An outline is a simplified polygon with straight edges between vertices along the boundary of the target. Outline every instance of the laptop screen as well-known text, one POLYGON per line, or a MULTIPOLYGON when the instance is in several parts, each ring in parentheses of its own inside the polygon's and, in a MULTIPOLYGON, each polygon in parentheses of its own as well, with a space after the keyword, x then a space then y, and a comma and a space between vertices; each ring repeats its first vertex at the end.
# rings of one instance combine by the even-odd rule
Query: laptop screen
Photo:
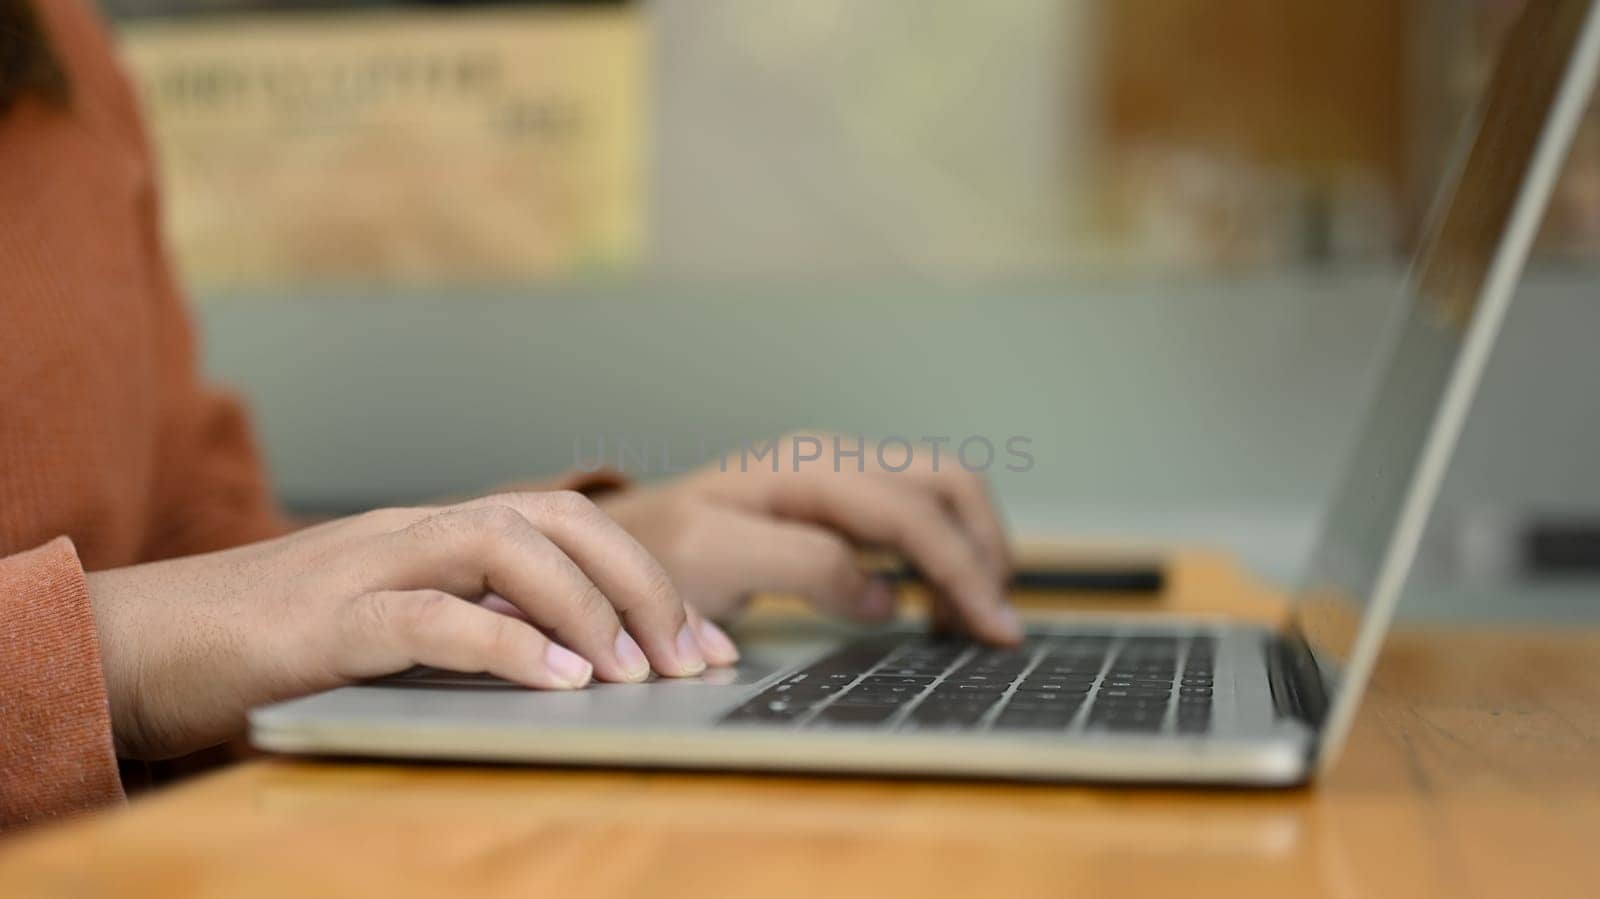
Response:
MULTIPOLYGON (((1415 550, 1415 542, 1460 424, 1447 399, 1453 377, 1464 380, 1460 411, 1464 411, 1483 359, 1471 358, 1457 370, 1475 316, 1486 315, 1475 338, 1485 355, 1506 299, 1527 252, 1527 246, 1583 104, 1594 65, 1594 25, 1586 26, 1591 0, 1529 0, 1504 41, 1487 90, 1442 189, 1408 282, 1406 306, 1347 470, 1332 505, 1295 606, 1296 623, 1333 688, 1352 687, 1366 672, 1348 670, 1353 655, 1379 638, 1386 627, 1393 600, 1415 550), (1567 119, 1566 130, 1552 126, 1542 148, 1547 123, 1567 119), (1497 294, 1495 315, 1478 306, 1497 294)), ((1335 714, 1341 697, 1333 695, 1335 714)))

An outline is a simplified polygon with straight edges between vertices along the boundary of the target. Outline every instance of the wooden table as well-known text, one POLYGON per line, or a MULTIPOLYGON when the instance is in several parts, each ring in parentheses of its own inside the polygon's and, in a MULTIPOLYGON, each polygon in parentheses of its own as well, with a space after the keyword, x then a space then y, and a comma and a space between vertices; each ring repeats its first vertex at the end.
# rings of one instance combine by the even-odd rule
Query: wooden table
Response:
MULTIPOLYGON (((1600 896, 1600 632, 1516 634, 1427 630, 1396 635, 1337 773, 1316 788, 1273 792, 1130 789, 973 783, 256 760, 134 802, 128 808, 0 842, 0 896, 297 897, 335 895, 505 897, 939 897, 1106 896, 1553 897, 1600 896)), ((1193 610, 1217 606, 1265 617, 1280 609, 1270 593, 1213 557, 1184 556, 1163 607, 1193 610)))

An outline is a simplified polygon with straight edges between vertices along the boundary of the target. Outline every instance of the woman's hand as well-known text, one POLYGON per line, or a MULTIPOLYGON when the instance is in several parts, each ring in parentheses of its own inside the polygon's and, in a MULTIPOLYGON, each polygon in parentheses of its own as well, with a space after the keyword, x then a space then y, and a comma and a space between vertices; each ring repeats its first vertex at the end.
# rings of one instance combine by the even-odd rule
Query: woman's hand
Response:
POLYGON ((237 734, 249 707, 426 664, 467 672, 484 671, 532 688, 580 688, 593 678, 638 682, 653 670, 664 676, 688 676, 733 658, 724 638, 686 610, 665 571, 637 541, 579 493, 504 494, 449 507, 381 510, 307 529, 283 538, 228 551, 90 574, 89 579, 119 756, 150 759, 178 755, 237 734), (503 615, 472 602, 487 597, 510 604, 519 615, 503 615))
POLYGON ((1011 566, 1004 530, 982 480, 947 455, 936 471, 931 458, 916 459, 902 472, 875 467, 872 446, 859 455, 835 456, 832 436, 801 434, 775 440, 777 456, 754 459, 733 455, 665 485, 633 489, 600 498, 599 503, 664 565, 686 602, 713 618, 727 617, 754 591, 804 594, 820 607, 852 619, 871 622, 891 618, 896 608, 892 589, 861 570, 855 544, 888 548, 904 556, 933 587, 935 621, 959 626, 990 642, 1011 643, 1021 638, 1020 625, 1004 594, 1011 566), (801 443, 807 452, 795 462, 801 443))

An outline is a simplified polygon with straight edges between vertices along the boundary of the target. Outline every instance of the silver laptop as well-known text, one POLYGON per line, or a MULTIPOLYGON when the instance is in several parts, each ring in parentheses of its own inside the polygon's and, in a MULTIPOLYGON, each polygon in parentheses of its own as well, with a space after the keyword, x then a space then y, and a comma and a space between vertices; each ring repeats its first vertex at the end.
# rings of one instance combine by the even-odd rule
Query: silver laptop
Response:
POLYGON ((1024 645, 1004 650, 905 629, 863 632, 820 623, 742 633, 743 662, 690 680, 659 680, 643 685, 596 685, 578 692, 533 692, 480 676, 425 669, 258 709, 250 718, 253 742, 263 749, 290 753, 600 765, 934 774, 1049 780, 1154 781, 1276 785, 1303 782, 1333 763, 1350 726, 1415 554, 1419 538, 1600 65, 1600 0, 1531 0, 1507 39, 1489 89, 1450 173, 1408 282, 1407 305, 1350 466, 1333 505, 1288 625, 1278 631, 1224 621, 1077 616, 1032 622, 1024 645))

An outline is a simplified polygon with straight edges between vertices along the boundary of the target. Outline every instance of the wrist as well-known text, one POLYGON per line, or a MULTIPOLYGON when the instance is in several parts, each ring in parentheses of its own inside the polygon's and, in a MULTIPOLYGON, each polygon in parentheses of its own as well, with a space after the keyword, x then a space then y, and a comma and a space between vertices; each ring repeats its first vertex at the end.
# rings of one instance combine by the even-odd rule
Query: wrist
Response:
POLYGON ((101 667, 111 722, 114 748, 119 758, 145 758, 143 747, 149 745, 142 722, 137 669, 137 653, 127 610, 128 603, 120 599, 124 579, 118 570, 86 574, 86 583, 98 641, 101 667))

